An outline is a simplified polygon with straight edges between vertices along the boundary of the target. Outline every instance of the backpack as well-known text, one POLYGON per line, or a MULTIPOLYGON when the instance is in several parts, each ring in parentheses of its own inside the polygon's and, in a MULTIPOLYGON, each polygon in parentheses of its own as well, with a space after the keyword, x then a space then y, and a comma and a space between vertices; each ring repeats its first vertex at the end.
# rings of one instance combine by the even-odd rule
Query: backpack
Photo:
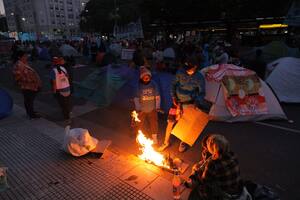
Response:
POLYGON ((66 69, 62 67, 61 66, 59 71, 57 68, 55 68, 53 69, 55 73, 56 86, 57 90, 61 93, 61 95, 65 96, 69 96, 70 95, 70 91, 69 90, 67 91, 61 91, 64 90, 67 88, 71 88, 70 87, 69 79, 68 78, 66 69))

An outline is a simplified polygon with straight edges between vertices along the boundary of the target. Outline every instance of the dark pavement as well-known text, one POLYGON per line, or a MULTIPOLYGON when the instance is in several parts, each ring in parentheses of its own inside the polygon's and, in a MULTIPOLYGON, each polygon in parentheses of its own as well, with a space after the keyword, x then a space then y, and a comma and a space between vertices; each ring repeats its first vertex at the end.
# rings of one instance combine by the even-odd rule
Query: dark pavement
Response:
MULTIPOLYGON (((242 176, 247 179, 269 186, 278 192, 282 199, 300 199, 300 192, 298 191, 300 186, 300 162, 299 158, 300 150, 300 120, 299 116, 300 112, 300 104, 283 104, 283 107, 289 119, 295 122, 290 124, 286 121, 265 121, 261 123, 250 122, 242 123, 232 123, 210 122, 194 146, 183 153, 178 153, 177 149, 179 143, 176 138, 172 137, 172 146, 166 150, 173 156, 177 156, 189 163, 196 162, 200 156, 200 141, 206 134, 213 133, 221 133, 230 141, 231 147, 238 157, 240 162, 242 176)), ((116 149, 120 152, 138 154, 138 149, 130 125, 130 110, 118 105, 112 105, 107 108, 99 108, 74 118, 71 126, 86 128, 98 138, 113 139, 113 144, 112 148, 116 149)), ((57 104, 51 94, 43 93, 39 95, 38 100, 49 106, 43 110, 43 114, 49 119, 62 126, 59 110, 53 111, 57 104)), ((15 91, 14 86, 8 76, 3 75, 9 73, 9 69, 1 69, 0 74, 1 74, 0 85, 15 91)), ((95 68, 89 67, 74 70, 75 78, 79 80, 91 72, 95 68)), ((166 126, 166 116, 160 116, 160 141, 162 140, 165 126, 166 126)), ((80 99, 74 99, 76 105, 84 105, 86 102, 80 99)), ((46 73, 47 68, 41 68, 40 74, 46 73)), ((15 101, 22 106, 22 98, 15 101)), ((48 91, 46 86, 43 91, 48 91)), ((47 75, 43 78, 46 79, 47 75)))
POLYGON ((152 199, 141 191, 131 186, 125 181, 123 181, 109 171, 102 168, 97 162, 101 162, 101 160, 90 155, 85 156, 78 158, 70 156, 61 150, 61 143, 43 133, 34 126, 39 122, 35 120, 35 125, 31 121, 27 121, 22 117, 14 112, 13 116, 0 122, 0 144, 1 148, 0 155, 0 160, 8 169, 8 180, 9 188, 5 191, 0 193, 0 200, 31 199, 79 199, 128 200, 135 199, 137 200, 152 199))
MULTIPOLYGON (((178 150, 179 141, 174 137, 172 139, 172 146, 166 150, 166 153, 171 153, 171 156, 179 157, 190 163, 196 162, 200 157, 200 151, 201 147, 200 142, 203 137, 210 133, 221 133, 230 141, 232 150, 237 153, 240 163, 242 176, 246 179, 254 181, 269 186, 277 191, 280 195, 282 199, 300 199, 300 194, 298 191, 300 184, 300 161, 298 157, 300 150, 299 142, 300 138, 300 129, 295 129, 297 133, 252 122, 240 123, 232 123, 210 122, 193 147, 189 149, 184 153, 179 153, 178 150)), ((101 129, 96 128, 99 126, 114 130, 109 136, 113 141, 115 146, 130 153, 137 154, 138 149, 129 126, 129 111, 113 108, 107 109, 102 109, 96 110, 75 119, 75 123, 85 127, 89 127, 93 133, 96 133, 103 137, 108 135, 101 135, 101 129)), ((280 125, 284 127, 292 128, 288 122, 270 122, 266 121, 263 123, 280 125)), ((163 134, 166 122, 164 119, 161 123, 161 132, 163 134)), ((296 125, 291 124, 299 128, 299 122, 295 120, 296 125)), ((160 137, 162 142, 163 135, 161 133, 160 137)), ((295 110, 294 105, 290 109, 295 110)))

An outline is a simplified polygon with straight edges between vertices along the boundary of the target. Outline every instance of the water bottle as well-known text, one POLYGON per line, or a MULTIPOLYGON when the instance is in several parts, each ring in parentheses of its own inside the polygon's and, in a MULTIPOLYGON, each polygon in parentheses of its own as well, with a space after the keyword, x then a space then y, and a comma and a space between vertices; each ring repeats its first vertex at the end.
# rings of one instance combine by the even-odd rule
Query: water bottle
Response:
POLYGON ((8 188, 7 177, 7 169, 6 167, 2 167, 2 169, 0 166, 0 192, 1 192, 7 189, 8 188))
POLYGON ((175 200, 179 200, 181 196, 180 195, 181 184, 180 171, 178 169, 174 169, 174 175, 172 183, 173 189, 173 197, 175 200))

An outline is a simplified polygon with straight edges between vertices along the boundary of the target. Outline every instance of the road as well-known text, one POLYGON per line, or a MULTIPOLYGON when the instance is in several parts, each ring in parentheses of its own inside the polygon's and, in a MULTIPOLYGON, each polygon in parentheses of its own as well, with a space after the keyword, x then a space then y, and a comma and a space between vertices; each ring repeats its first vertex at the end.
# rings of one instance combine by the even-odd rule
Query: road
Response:
MULTIPOLYGON (((300 199, 300 192, 298 191, 300 184, 300 161, 299 157, 300 151, 300 147, 299 143, 300 139, 300 104, 281 104, 287 116, 293 123, 286 121, 273 121, 234 123, 214 122, 210 122, 201 135, 194 146, 183 153, 179 153, 177 149, 180 142, 176 138, 172 138, 172 146, 166 150, 171 156, 178 157, 189 163, 194 163, 199 159, 201 146, 200 141, 206 134, 215 133, 223 134, 230 142, 231 148, 238 156, 241 168, 241 174, 244 179, 249 179, 261 184, 269 186, 279 193, 281 199, 300 199)), ((80 127, 89 129, 91 133, 99 138, 113 139, 113 148, 122 153, 138 154, 138 148, 134 136, 130 127, 130 110, 117 102, 106 108, 98 108, 96 107, 73 118, 72 127, 80 127)), ((36 62, 33 65, 41 76, 44 83, 43 92, 38 96, 37 101, 40 102, 40 112, 48 119, 62 126, 65 125, 61 122, 62 117, 56 101, 49 92, 48 77, 48 70, 43 62, 36 62)), ((12 80, 10 68, 0 70, 1 77, 0 82, 0 87, 10 88, 8 89, 18 94, 18 91, 12 80)), ((94 67, 86 67, 74 69, 74 80, 80 81, 95 69, 94 67)), ((160 115, 160 141, 162 141, 165 125, 166 127, 166 116, 160 115)), ((74 98, 73 104, 78 107, 86 105, 87 101, 74 98)), ((14 99, 16 104, 23 106, 22 98, 19 96, 14 99)))

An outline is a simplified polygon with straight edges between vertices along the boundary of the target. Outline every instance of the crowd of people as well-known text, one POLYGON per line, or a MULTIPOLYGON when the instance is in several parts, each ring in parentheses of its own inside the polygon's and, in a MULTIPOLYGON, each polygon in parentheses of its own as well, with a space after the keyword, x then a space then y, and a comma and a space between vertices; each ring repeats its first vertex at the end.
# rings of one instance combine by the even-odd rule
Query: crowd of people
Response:
MULTIPOLYGON (((206 112, 209 110, 210 105, 205 99, 205 80, 203 76, 199 71, 200 66, 205 67, 203 63, 210 65, 214 62, 217 64, 225 64, 229 62, 229 56, 222 46, 214 49, 217 53, 213 60, 209 60, 209 55, 205 61, 205 54, 199 47, 184 53, 185 55, 178 60, 175 51, 170 47, 162 51, 157 50, 152 53, 152 57, 147 57, 142 48, 138 49, 133 57, 134 66, 140 67, 140 80, 134 101, 136 110, 139 114, 141 122, 138 127, 139 130, 143 124, 148 121, 150 126, 150 130, 154 144, 157 144, 157 119, 157 112, 160 108, 160 96, 155 81, 151 79, 151 74, 150 70, 163 70, 165 66, 162 68, 161 64, 165 64, 165 62, 170 62, 175 65, 181 66, 176 69, 175 77, 171 87, 171 93, 173 104, 169 112, 167 125, 163 144, 157 150, 162 151, 170 146, 170 138, 173 127, 178 121, 188 106, 196 107, 206 112)), ((242 183, 238 161, 234 153, 230 150, 228 141, 224 136, 217 134, 212 134, 203 139, 202 144, 202 156, 201 161, 194 166, 191 176, 185 183, 186 187, 193 189, 189 196, 189 200, 210 199, 231 199, 250 200, 251 196, 242 183)), ((188 145, 181 141, 179 147, 179 152, 187 151, 188 145)))
MULTIPOLYGON (((30 119, 36 119, 41 117, 40 113, 36 112, 34 108, 34 101, 36 96, 42 87, 42 82, 40 77, 36 70, 29 65, 28 58, 28 54, 24 51, 20 50, 15 54, 14 61, 14 65, 13 72, 15 80, 22 92, 24 100, 24 104, 27 114, 30 119)), ((50 78, 51 86, 53 93, 59 104, 62 110, 64 118, 70 124, 70 112, 71 114, 70 106, 71 108, 70 102, 71 88, 69 75, 67 71, 64 67, 65 63, 63 57, 53 57, 52 64, 52 68, 50 72, 50 78)))
MULTIPOLYGON (((41 117, 34 109, 34 100, 43 85, 39 75, 30 65, 28 60, 43 59, 51 61, 50 80, 52 91, 61 108, 63 117, 67 124, 71 124, 71 105, 70 100, 72 92, 72 73, 71 69, 75 59, 73 55, 63 55, 59 48, 64 45, 68 45, 77 50, 79 55, 83 57, 85 62, 101 65, 102 62, 120 62, 120 49, 124 48, 135 49, 132 60, 129 61, 129 66, 136 68, 140 72, 139 83, 136 89, 134 100, 135 109, 139 114, 140 122, 137 129, 142 129, 145 122, 149 122, 151 135, 154 143, 158 145, 158 112, 160 112, 161 96, 157 84, 152 78, 152 71, 168 71, 176 75, 171 87, 171 93, 173 104, 170 109, 163 143, 157 150, 162 151, 170 146, 170 136, 173 128, 188 106, 194 106, 206 113, 211 105, 205 99, 205 79, 199 70, 210 65, 231 63, 242 67, 243 63, 236 50, 229 49, 224 41, 217 41, 210 43, 201 41, 196 43, 188 42, 179 43, 174 41, 155 42, 145 41, 125 41, 108 43, 100 39, 92 41, 84 40, 75 42, 67 41, 55 41, 42 44, 36 42, 16 43, 12 48, 14 65, 13 74, 23 94, 26 113, 31 120, 41 117), (104 56, 109 55, 109 59, 105 61, 104 56)), ((193 189, 188 199, 249 199, 248 192, 244 189, 241 179, 238 161, 234 153, 230 151, 229 144, 225 137, 214 133, 203 139, 202 146, 202 160, 194 166, 192 175, 185 185, 193 189)), ((263 77, 265 64, 261 58, 262 51, 256 51, 257 58, 252 63, 259 76, 263 77)), ((183 152, 187 150, 188 145, 181 140, 178 151, 183 152)))

